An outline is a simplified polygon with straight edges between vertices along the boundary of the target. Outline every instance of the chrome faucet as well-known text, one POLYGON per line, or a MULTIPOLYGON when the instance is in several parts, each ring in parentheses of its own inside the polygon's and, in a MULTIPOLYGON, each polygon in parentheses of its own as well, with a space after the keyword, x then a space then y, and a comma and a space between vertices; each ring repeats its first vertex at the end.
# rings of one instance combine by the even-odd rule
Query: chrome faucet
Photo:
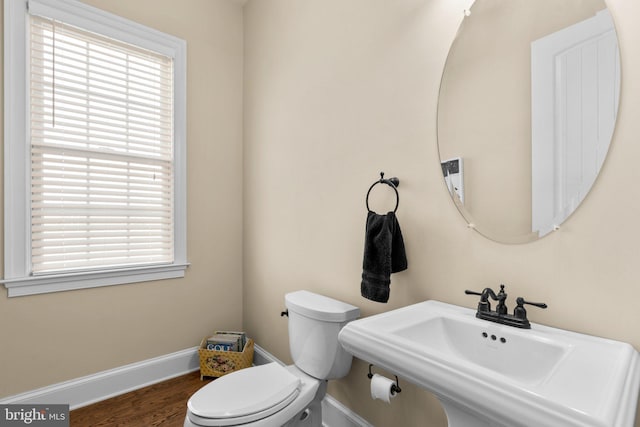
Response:
POLYGON ((513 315, 508 314, 508 309, 505 302, 507 298, 507 294, 504 290, 505 285, 501 284, 500 289, 497 295, 492 289, 487 287, 481 292, 465 290, 465 294, 472 295, 477 295, 481 297, 477 307, 476 317, 482 319, 498 323, 525 329, 531 328, 524 305, 526 304, 545 309, 548 306, 544 303, 537 303, 525 301, 522 297, 515 298, 517 306, 514 308, 513 315), (498 302, 495 312, 491 310, 490 298, 498 302))

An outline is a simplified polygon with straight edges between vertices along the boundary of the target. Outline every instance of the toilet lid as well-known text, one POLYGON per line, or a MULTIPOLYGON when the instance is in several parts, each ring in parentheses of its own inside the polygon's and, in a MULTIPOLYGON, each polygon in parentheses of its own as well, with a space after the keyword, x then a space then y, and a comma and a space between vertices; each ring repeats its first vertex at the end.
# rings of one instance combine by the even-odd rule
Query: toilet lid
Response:
MULTIPOLYGON (((188 408, 191 413, 201 418, 226 420, 241 418, 250 418, 259 419, 270 415, 288 404, 297 396, 302 380, 277 363, 270 363, 264 365, 243 369, 228 375, 218 378, 195 393, 188 402, 188 408), (259 416, 253 418, 254 414, 259 416)), ((215 425, 223 425, 227 423, 215 423, 215 425)))

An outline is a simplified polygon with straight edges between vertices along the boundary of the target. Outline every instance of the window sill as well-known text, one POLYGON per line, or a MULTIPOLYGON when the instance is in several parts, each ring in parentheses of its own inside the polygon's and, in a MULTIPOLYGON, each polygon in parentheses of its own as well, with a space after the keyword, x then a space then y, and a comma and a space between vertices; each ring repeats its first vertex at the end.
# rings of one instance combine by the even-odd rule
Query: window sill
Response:
POLYGON ((8 297, 14 297, 81 289, 159 280, 184 277, 184 272, 189 265, 188 263, 157 266, 152 266, 133 268, 108 270, 39 276, 32 276, 23 278, 7 279, 0 281, 8 289, 8 297))

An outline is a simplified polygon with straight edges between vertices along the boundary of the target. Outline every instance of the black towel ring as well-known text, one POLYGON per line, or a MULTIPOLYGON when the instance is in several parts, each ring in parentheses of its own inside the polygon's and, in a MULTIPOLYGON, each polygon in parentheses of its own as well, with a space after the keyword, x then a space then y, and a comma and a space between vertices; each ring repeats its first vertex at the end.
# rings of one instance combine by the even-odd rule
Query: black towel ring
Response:
POLYGON ((394 213, 397 211, 399 204, 399 194, 397 190, 397 186, 399 185, 399 180, 396 176, 388 179, 384 179, 384 172, 380 172, 380 179, 372 184, 369 189, 366 196, 366 205, 368 212, 372 211, 370 210, 368 201, 370 193, 374 186, 378 184, 383 183, 389 185, 394 191, 396 195, 396 205, 393 211, 394 213))

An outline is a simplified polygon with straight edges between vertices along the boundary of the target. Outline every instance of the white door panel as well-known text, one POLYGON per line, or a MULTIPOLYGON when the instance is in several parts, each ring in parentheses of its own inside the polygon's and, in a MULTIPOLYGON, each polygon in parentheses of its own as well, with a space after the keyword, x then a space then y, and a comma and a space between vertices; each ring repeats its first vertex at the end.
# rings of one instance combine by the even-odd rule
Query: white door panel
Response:
POLYGON ((593 17, 533 42, 531 47, 532 63, 532 230, 542 236, 564 221, 583 199, 593 184, 604 161, 613 132, 617 113, 619 86, 619 58, 616 35, 610 13, 606 9, 593 17))

